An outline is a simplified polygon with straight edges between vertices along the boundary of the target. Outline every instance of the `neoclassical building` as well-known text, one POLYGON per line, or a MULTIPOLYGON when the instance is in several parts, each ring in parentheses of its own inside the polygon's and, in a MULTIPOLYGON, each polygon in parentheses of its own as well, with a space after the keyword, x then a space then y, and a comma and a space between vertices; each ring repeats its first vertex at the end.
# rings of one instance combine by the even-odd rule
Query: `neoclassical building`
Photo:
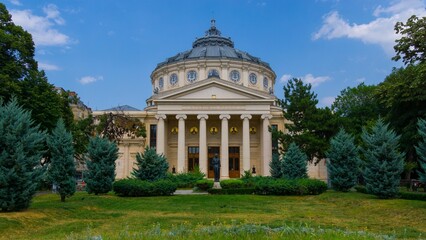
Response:
MULTIPOLYGON (((138 118, 145 123, 148 136, 144 139, 127 137, 120 142, 120 155, 116 168, 117 178, 123 178, 130 175, 134 166, 136 153, 143 151, 145 146, 155 147, 157 152, 165 155, 168 159, 171 172, 183 172, 192 171, 198 167, 209 178, 213 178, 213 169, 210 162, 216 152, 221 158, 221 179, 239 178, 244 171, 250 171, 260 175, 270 175, 269 165, 274 151, 278 151, 278 143, 273 141, 269 127, 285 131, 283 112, 277 103, 273 90, 277 75, 266 62, 234 47, 234 43, 230 38, 222 36, 212 19, 210 28, 206 31, 205 36, 196 39, 189 50, 177 54, 158 64, 151 74, 151 80, 153 95, 147 99, 147 106, 142 112, 135 109, 122 109, 127 114, 138 118)), ((311 176, 325 179, 325 167, 323 163, 316 166, 310 166, 309 171, 311 176)), ((95 111, 95 116, 109 111, 95 111)))

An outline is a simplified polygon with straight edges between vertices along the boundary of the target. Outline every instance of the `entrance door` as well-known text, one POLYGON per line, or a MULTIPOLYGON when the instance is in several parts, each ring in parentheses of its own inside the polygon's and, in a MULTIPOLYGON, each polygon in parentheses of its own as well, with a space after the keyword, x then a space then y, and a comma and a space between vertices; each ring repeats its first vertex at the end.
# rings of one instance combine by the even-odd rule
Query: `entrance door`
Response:
POLYGON ((220 147, 208 147, 208 178, 214 178, 214 171, 213 169, 212 160, 215 154, 217 153, 219 156, 220 158, 220 147))
POLYGON ((229 177, 232 178, 239 178, 240 176, 240 154, 239 147, 229 147, 229 177))
POLYGON ((188 170, 189 172, 193 172, 195 168, 198 168, 199 166, 199 147, 197 146, 188 147, 188 170))

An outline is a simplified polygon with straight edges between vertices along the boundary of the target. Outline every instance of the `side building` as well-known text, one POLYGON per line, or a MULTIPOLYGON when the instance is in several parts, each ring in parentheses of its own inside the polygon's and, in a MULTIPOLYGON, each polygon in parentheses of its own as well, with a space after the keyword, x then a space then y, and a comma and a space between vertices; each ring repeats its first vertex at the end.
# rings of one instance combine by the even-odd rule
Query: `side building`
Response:
MULTIPOLYGON (((120 157, 117 163, 117 178, 124 178, 130 175, 134 166, 136 153, 142 151, 145 146, 155 147, 158 153, 164 154, 168 159, 171 172, 187 172, 198 168, 209 178, 213 178, 212 158, 217 153, 221 160, 221 179, 238 178, 246 171, 254 172, 259 175, 268 176, 270 172, 269 164, 273 153, 278 151, 278 142, 273 141, 269 127, 285 131, 283 112, 277 104, 277 99, 273 91, 276 79, 276 75, 269 64, 246 52, 234 48, 234 43, 230 38, 222 36, 212 19, 211 26, 203 37, 197 38, 192 45, 192 49, 179 53, 158 64, 151 75, 153 94, 147 101, 147 106, 143 111, 120 109, 127 115, 139 118, 146 126, 147 138, 124 138, 120 143, 120 157)), ((310 176, 322 179, 326 179, 324 163, 309 167, 310 176)), ((103 111, 94 111, 92 115, 96 116, 112 111, 108 109, 103 111)))

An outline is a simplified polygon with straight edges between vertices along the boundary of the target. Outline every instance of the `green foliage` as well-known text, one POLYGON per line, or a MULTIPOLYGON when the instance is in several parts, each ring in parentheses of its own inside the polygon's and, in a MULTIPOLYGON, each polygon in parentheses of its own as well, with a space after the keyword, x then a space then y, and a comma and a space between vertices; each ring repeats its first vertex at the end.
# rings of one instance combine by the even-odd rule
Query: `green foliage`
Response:
POLYGON ((42 158, 44 143, 46 136, 44 132, 39 131, 39 126, 34 126, 34 122, 32 121, 30 112, 24 109, 18 105, 16 98, 12 98, 8 104, 4 105, 0 98, 0 207, 1 211, 16 211, 28 208, 32 198, 36 191, 37 185, 41 177, 43 170, 39 164, 42 158))
POLYGON ((155 181, 161 179, 167 178, 167 171, 169 166, 167 160, 163 154, 159 155, 156 152, 155 148, 151 148, 147 146, 145 149, 144 153, 137 153, 136 158, 137 164, 136 162, 137 168, 133 169, 132 175, 137 178, 141 180, 155 181))
POLYGON ((308 159, 305 153, 303 153, 295 143, 291 143, 288 149, 283 158, 282 163, 281 170, 282 168, 282 176, 285 178, 289 179, 306 178, 307 176, 307 165, 308 159))
POLYGON ((418 172, 420 179, 420 181, 426 184, 426 120, 424 119, 419 119, 418 122, 418 130, 420 137, 421 135, 421 140, 416 148, 417 153, 419 157, 418 159, 419 163, 420 166, 423 171, 424 172, 418 172))
POLYGON ((405 64, 413 64, 417 62, 425 62, 426 58, 426 17, 419 18, 413 14, 405 24, 402 22, 397 22, 394 29, 396 33, 402 35, 402 38, 395 40, 397 44, 393 47, 397 54, 391 59, 397 61, 402 58, 405 64))
POLYGON ((426 195, 425 193, 413 192, 400 192, 399 194, 399 198, 403 199, 412 200, 417 200, 426 201, 426 195))
POLYGON ((132 137, 146 137, 146 131, 145 124, 138 119, 127 115, 123 112, 118 112, 114 113, 110 112, 99 116, 97 118, 99 121, 95 129, 97 133, 107 138, 112 141, 120 141, 122 137, 126 134, 132 137))
POLYGON ((302 146, 304 152, 308 155, 310 160, 315 158, 320 159, 324 158, 325 151, 328 149, 328 143, 330 138, 336 133, 337 125, 337 120, 335 116, 329 108, 315 108, 318 102, 316 94, 311 91, 311 85, 309 84, 304 85, 301 79, 291 79, 284 88, 284 100, 279 101, 283 109, 284 117, 291 122, 285 124, 286 129, 288 129, 288 133, 284 134, 283 132, 274 130, 272 132, 273 137, 279 141, 282 145, 283 150, 287 151, 290 143, 295 142, 298 146, 302 146))
POLYGON ((167 196, 172 195, 176 191, 177 187, 175 183, 168 180, 149 181, 145 181, 137 179, 123 179, 114 182, 113 186, 113 190, 118 196, 125 197, 131 197, 154 196, 167 196))
POLYGON ((212 180, 204 179, 200 179, 202 180, 197 180, 195 184, 195 185, 199 190, 206 191, 211 188, 213 187, 214 183, 214 181, 212 180))
POLYGON ((228 195, 235 194, 241 195, 254 194, 255 190, 254 187, 246 187, 242 188, 235 188, 223 189, 225 188, 219 189, 212 189, 214 188, 208 189, 208 193, 213 194, 224 194, 228 195))
POLYGON ((279 157, 279 154, 274 153, 272 157, 272 161, 269 163, 270 169, 270 173, 273 178, 281 178, 282 176, 282 170, 281 168, 282 162, 279 157))
POLYGON ((358 147, 354 144, 354 138, 349 134, 342 128, 337 134, 336 136, 331 139, 330 144, 330 148, 326 155, 328 159, 327 164, 328 172, 328 176, 332 186, 334 190, 347 192, 350 188, 354 187, 357 181, 358 174, 359 168, 358 147))
POLYGON ((389 129, 389 124, 385 124, 382 119, 379 119, 371 129, 371 133, 366 130, 368 129, 363 129, 362 137, 365 146, 362 149, 365 161, 365 165, 363 171, 363 175, 366 184, 366 188, 368 192, 376 195, 380 198, 391 198, 397 196, 400 179, 400 174, 403 172, 404 154, 398 151, 398 142, 400 138, 395 132, 389 129))
POLYGON ((327 184, 322 181, 315 179, 282 179, 264 178, 255 184, 255 193, 261 195, 317 195, 322 193, 327 190, 327 184))
POLYGON ((75 158, 80 162, 84 162, 85 160, 85 154, 87 153, 87 149, 91 138, 93 135, 94 131, 93 118, 90 114, 87 118, 81 119, 74 122, 72 126, 72 130, 71 131, 73 136, 74 142, 75 158))
POLYGON ((340 95, 335 100, 332 106, 332 110, 340 118, 339 121, 349 133, 355 136, 355 141, 358 143, 362 142, 360 137, 362 130, 362 128, 370 122, 377 120, 381 109, 375 94, 378 87, 375 85, 366 85, 362 83, 357 86, 352 88, 348 87, 340 92, 340 95))
POLYGON ((65 201, 65 198, 73 195, 76 191, 75 168, 74 156, 73 141, 71 133, 66 131, 64 123, 60 118, 55 129, 53 129, 52 134, 48 137, 47 141, 51 155, 51 160, 50 164, 48 168, 48 176, 50 181, 58 186, 58 192, 61 198, 61 201, 65 201))
POLYGON ((222 189, 228 189, 243 188, 244 186, 244 181, 239 179, 228 179, 220 181, 220 186, 221 184, 222 189))
POLYGON ((178 188, 192 188, 196 185, 196 181, 204 179, 205 175, 205 174, 200 171, 198 167, 195 167, 193 172, 181 173, 176 174, 168 173, 167 175, 167 179, 171 180, 177 184, 178 188))
POLYGON ((117 145, 113 142, 111 142, 107 139, 98 137, 93 137, 95 138, 91 138, 88 147, 88 158, 86 162, 88 171, 85 172, 84 179, 87 184, 86 189, 88 193, 95 193, 96 196, 100 193, 106 193, 112 190, 112 184, 115 178, 115 162, 118 157, 118 149, 117 145))

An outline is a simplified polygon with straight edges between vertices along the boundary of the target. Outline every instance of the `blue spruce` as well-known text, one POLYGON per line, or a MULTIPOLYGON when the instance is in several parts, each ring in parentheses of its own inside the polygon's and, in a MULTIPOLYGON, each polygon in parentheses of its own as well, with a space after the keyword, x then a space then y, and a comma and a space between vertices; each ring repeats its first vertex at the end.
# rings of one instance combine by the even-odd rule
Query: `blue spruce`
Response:
POLYGON ((363 172, 363 176, 366 184, 366 188, 368 192, 376 195, 380 198, 392 198, 397 195, 400 182, 400 175, 403 171, 404 159, 404 154, 398 151, 400 137, 393 131, 389 129, 389 125, 384 123, 382 119, 379 119, 372 128, 370 133, 364 128, 361 137, 365 146, 362 150, 365 160, 365 164, 363 172))
POLYGON ((306 154, 300 150, 300 149, 294 142, 290 144, 288 149, 282 161, 281 169, 282 171, 282 176, 287 179, 292 179, 307 178, 307 164, 308 158, 306 154))
POLYGON ((74 154, 73 141, 71 133, 67 132, 64 123, 62 119, 59 119, 56 126, 53 130, 51 135, 48 137, 47 141, 51 154, 51 161, 49 166, 48 175, 49 179, 52 183, 57 185, 59 194, 63 203, 66 197, 70 197, 74 194, 76 190, 75 170, 74 154))
POLYGON ((420 181, 426 184, 426 120, 422 119, 419 119, 418 124, 418 131, 421 138, 422 139, 418 146, 417 145, 416 150, 418 157, 418 161, 420 166, 423 171, 424 172, 418 171, 420 181))
POLYGON ((346 192, 353 187, 354 187, 357 181, 358 171, 359 166, 358 147, 355 145, 353 136, 345 132, 343 128, 330 140, 330 148, 326 155, 328 159, 327 166, 329 179, 334 190, 346 192))
POLYGON ((166 178, 167 174, 167 171, 169 167, 167 160, 163 154, 157 154, 155 148, 146 147, 144 153, 139 153, 136 155, 137 167, 133 169, 132 175, 139 179, 143 180, 154 181, 166 178))
POLYGON ((106 193, 112 190, 112 185, 115 178, 115 162, 118 157, 118 148, 116 144, 112 142, 105 138, 95 137, 90 139, 88 147, 88 158, 86 162, 87 167, 88 171, 85 172, 86 191, 89 193, 95 193, 96 196, 100 193, 106 193))
POLYGON ((270 173, 273 178, 282 178, 282 172, 281 168, 282 162, 279 158, 279 154, 273 154, 272 159, 273 160, 269 163, 270 169, 270 173))
POLYGON ((25 209, 29 207, 31 200, 35 193, 40 179, 44 169, 40 165, 44 150, 46 134, 39 130, 39 126, 35 126, 30 113, 19 106, 15 97, 10 102, 4 106, 0 99, 0 207, 1 211, 16 211, 25 209))

